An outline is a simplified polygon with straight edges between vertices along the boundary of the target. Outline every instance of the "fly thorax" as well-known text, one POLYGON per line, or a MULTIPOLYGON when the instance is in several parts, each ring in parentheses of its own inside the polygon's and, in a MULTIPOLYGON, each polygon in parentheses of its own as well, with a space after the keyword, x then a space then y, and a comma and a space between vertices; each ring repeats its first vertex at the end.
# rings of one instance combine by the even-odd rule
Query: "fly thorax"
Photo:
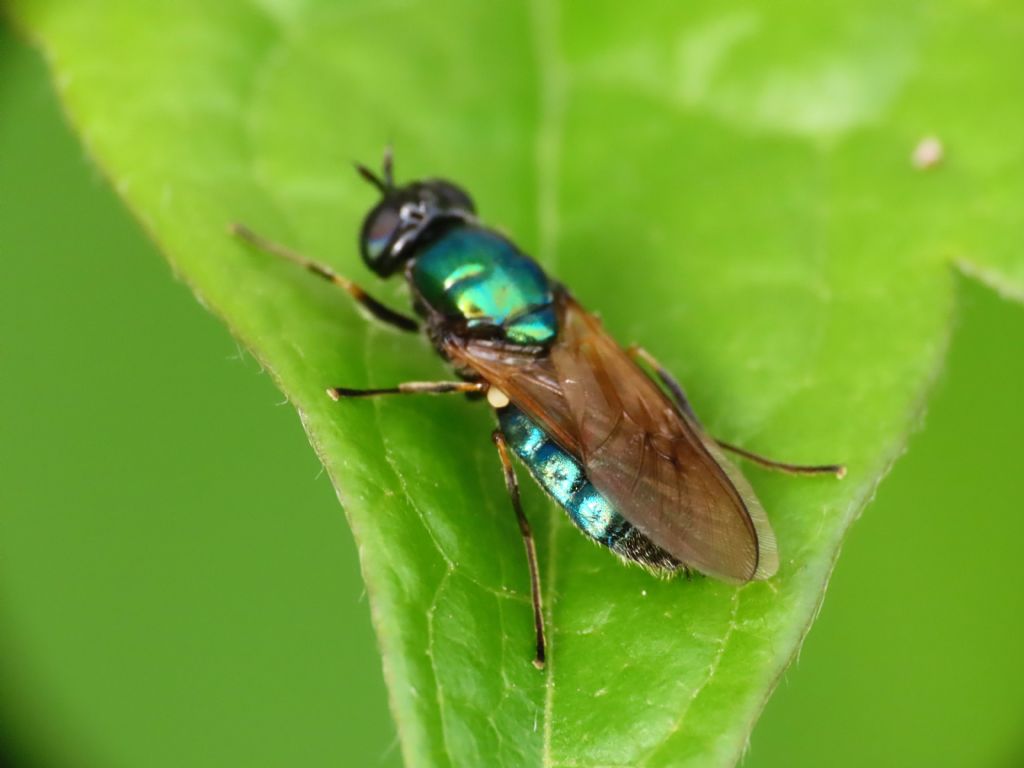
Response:
POLYGON ((463 319, 468 326, 500 327, 507 341, 529 345, 546 344, 557 335, 551 283, 539 266, 497 233, 469 224, 451 227, 416 255, 410 274, 416 291, 431 311, 450 319, 463 319))

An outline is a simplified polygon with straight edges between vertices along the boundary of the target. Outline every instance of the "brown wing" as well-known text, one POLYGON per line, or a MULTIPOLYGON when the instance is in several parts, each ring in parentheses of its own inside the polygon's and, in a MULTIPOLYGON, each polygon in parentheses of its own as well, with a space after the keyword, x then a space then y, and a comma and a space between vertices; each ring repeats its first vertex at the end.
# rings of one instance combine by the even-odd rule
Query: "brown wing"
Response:
POLYGON ((588 477, 624 517, 652 541, 686 565, 721 579, 740 581, 767 578, 777 572, 778 558, 773 532, 748 483, 701 428, 679 413, 663 392, 603 329, 597 319, 564 293, 559 296, 559 337, 546 356, 532 358, 501 344, 454 338, 446 341, 445 350, 455 363, 470 368, 508 395, 511 401, 582 462, 588 477))

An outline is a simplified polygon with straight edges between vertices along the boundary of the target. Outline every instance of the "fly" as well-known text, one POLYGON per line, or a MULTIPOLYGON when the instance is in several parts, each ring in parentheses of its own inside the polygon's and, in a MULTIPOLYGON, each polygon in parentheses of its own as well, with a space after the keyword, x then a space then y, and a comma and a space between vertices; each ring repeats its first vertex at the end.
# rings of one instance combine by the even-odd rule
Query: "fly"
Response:
POLYGON ((380 192, 381 198, 365 217, 358 241, 365 264, 383 279, 401 273, 409 287, 416 319, 385 306, 355 283, 326 267, 236 224, 230 230, 249 244, 287 259, 342 288, 376 319, 406 332, 424 331, 440 355, 452 364, 457 380, 400 383, 392 387, 369 389, 332 387, 326 391, 334 400, 384 395, 461 393, 483 397, 496 414, 498 425, 492 435, 524 545, 529 569, 536 643, 534 665, 545 666, 545 637, 539 572, 533 535, 521 505, 513 454, 584 535, 623 558, 659 573, 695 570, 732 583, 768 579, 777 572, 779 560, 775 537, 764 510, 738 468, 724 454, 728 451, 770 468, 797 474, 846 474, 841 465, 803 466, 774 461, 711 437, 704 431, 679 382, 642 346, 621 347, 566 289, 505 237, 479 223, 471 196, 450 181, 431 179, 395 186, 391 151, 386 152, 381 176, 358 164, 358 173, 380 192))

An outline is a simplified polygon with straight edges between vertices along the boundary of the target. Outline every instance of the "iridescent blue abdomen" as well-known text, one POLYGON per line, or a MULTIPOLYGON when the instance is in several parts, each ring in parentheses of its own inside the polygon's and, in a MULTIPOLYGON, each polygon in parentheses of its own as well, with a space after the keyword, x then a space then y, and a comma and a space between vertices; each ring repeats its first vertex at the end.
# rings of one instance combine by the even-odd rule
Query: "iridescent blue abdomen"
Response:
POLYGON ((573 523, 590 538, 614 550, 618 550, 626 543, 634 529, 591 484, 579 462, 550 439, 542 429, 513 405, 498 410, 499 423, 509 445, 523 462, 540 485, 568 514, 573 523))
POLYGON ((465 318, 470 328, 475 325, 502 326, 506 340, 518 344, 548 344, 557 334, 551 282, 537 264, 496 233, 470 224, 460 224, 449 229, 417 254, 411 270, 414 285, 425 302, 433 309, 449 318, 465 318))

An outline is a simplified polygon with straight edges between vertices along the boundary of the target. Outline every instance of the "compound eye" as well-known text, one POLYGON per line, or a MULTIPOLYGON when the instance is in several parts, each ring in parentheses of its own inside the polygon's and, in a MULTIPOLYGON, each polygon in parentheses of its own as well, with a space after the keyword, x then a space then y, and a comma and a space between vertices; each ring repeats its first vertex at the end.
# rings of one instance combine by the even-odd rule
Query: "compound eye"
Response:
POLYGON ((392 205, 386 202, 382 202, 367 215, 362 230, 361 241, 364 258, 369 262, 375 262, 383 255, 394 240, 401 223, 399 211, 392 205))
POLYGON ((431 180, 428 184, 431 190, 437 195, 440 207, 450 210, 460 210, 471 214, 475 213, 475 206, 470 196, 461 187, 444 180, 431 180))

